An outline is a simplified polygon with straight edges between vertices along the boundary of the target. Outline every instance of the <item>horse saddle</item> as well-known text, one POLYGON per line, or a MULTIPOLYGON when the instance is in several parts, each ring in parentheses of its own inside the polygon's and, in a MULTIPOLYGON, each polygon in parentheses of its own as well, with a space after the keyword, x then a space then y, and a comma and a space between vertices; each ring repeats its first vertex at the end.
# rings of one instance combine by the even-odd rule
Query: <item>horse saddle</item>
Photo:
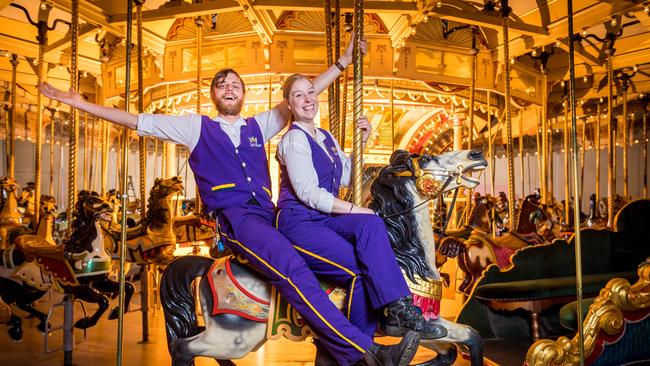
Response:
MULTIPOLYGON (((15 247, 23 252, 26 258, 26 262, 34 263, 52 276, 52 280, 57 280, 61 285, 74 286, 79 285, 74 273, 74 271, 65 257, 63 245, 54 246, 39 236, 33 235, 22 235, 17 238, 14 243, 15 247)), ((35 280, 34 275, 28 266, 23 265, 18 271, 20 274, 22 269, 21 278, 29 283, 29 279, 35 280)))
POLYGON ((184 243, 200 241, 210 241, 214 238, 216 223, 202 216, 192 215, 177 217, 174 219, 173 228, 176 238, 177 243, 184 243))

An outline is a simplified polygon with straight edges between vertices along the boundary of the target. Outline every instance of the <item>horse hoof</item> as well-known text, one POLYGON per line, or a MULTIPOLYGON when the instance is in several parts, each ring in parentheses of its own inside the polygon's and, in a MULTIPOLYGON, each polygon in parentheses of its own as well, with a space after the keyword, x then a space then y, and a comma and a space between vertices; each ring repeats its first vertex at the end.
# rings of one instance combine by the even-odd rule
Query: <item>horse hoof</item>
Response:
POLYGON ((86 329, 91 327, 95 325, 96 324, 89 319, 87 318, 82 318, 77 321, 74 326, 79 329, 86 329))
POLYGON ((8 333, 13 342, 18 342, 22 341, 23 336, 23 332, 22 327, 13 327, 9 328, 8 333))
POLYGON ((117 307, 115 307, 111 312, 109 315, 108 319, 111 320, 113 320, 118 319, 119 315, 119 308, 117 307))

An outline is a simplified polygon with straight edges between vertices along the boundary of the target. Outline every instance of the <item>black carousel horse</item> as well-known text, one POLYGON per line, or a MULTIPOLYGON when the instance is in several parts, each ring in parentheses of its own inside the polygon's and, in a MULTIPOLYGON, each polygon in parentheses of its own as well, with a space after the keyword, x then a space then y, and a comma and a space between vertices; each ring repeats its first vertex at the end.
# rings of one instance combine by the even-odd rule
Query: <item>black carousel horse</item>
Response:
MULTIPOLYGON (((165 317, 168 345, 174 366, 192 365, 194 356, 212 357, 221 365, 233 365, 231 359, 239 359, 260 346, 267 340, 267 320, 270 316, 268 304, 272 291, 271 285, 254 270, 230 258, 214 259, 186 255, 176 259, 166 268, 161 279, 160 292, 165 317), (198 327, 195 298, 199 299, 205 327, 198 327), (192 291, 196 277, 201 277, 196 296, 192 291), (214 308, 231 310, 213 315, 214 308), (213 289, 218 292, 216 305, 213 289), (255 313, 252 319, 249 312, 255 313)), ((459 186, 472 187, 479 183, 471 178, 471 172, 487 167, 481 152, 473 151, 457 151, 436 157, 412 155, 400 149, 391 156, 391 164, 381 172, 373 185, 374 206, 385 218, 397 258, 411 284, 427 293, 441 289, 436 284, 439 277, 433 261, 434 245, 427 203, 432 197, 459 186)), ((456 356, 455 342, 470 349, 472 365, 482 365, 482 342, 478 333, 469 327, 447 321, 435 313, 435 300, 424 298, 419 303, 426 305, 424 315, 431 316, 448 330, 448 336, 442 339, 422 341, 422 345, 436 350, 440 356, 424 365, 451 364, 456 356)))

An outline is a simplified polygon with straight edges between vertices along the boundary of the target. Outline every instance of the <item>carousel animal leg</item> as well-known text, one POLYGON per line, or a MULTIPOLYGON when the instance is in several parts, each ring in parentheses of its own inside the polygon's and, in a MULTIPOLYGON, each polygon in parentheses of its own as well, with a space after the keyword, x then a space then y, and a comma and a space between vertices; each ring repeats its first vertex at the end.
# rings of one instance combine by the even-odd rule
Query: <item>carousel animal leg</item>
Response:
MULTIPOLYGON (((0 293, 4 301, 9 304, 15 303, 17 299, 21 296, 23 289, 19 284, 9 279, 0 277, 0 293)), ((14 341, 18 341, 22 340, 23 333, 22 324, 22 319, 14 314, 11 315, 7 323, 9 336, 14 341)))
POLYGON ((421 345, 436 352, 437 354, 435 358, 431 360, 427 361, 423 363, 417 364, 417 366, 444 366, 451 365, 455 362, 458 353, 457 348, 454 344, 449 342, 431 341, 429 342, 425 341, 421 341, 421 345))
POLYGON ((74 325, 77 329, 86 329, 97 324, 104 312, 108 309, 109 301, 107 297, 97 292, 88 286, 86 285, 78 285, 80 286, 68 287, 64 287, 65 292, 70 294, 75 298, 86 302, 98 304, 98 309, 92 316, 79 319, 74 325))
POLYGON ((8 333, 10 337, 13 341, 18 342, 22 340, 23 336, 22 319, 16 315, 12 314, 8 323, 6 324, 9 326, 8 333))
POLYGON ((476 330, 469 326, 449 321, 441 317, 440 317, 435 321, 448 329, 448 334, 446 337, 433 341, 422 340, 421 344, 427 348, 438 347, 445 342, 455 343, 461 345, 469 351, 471 364, 473 366, 478 366, 483 365, 483 341, 481 336, 476 330), (430 343, 433 347, 428 347, 430 343))
POLYGON ((459 285, 458 289, 461 293, 468 294, 471 290, 473 286, 474 280, 473 276, 468 267, 468 261, 467 255, 468 257, 467 250, 458 256, 458 265, 461 270, 464 274, 463 282, 459 285))
MULTIPOLYGON (((112 298, 116 296, 119 290, 119 283, 111 280, 106 277, 95 281, 92 286, 96 290, 104 294, 110 294, 112 298)), ((129 282, 125 282, 125 298, 124 305, 125 307, 124 312, 128 312, 130 301, 135 291, 133 284, 129 282)), ((113 320, 118 318, 119 312, 119 307, 115 306, 109 315, 109 320, 113 320)))
POLYGON ((45 295, 46 291, 41 291, 34 288, 28 286, 24 286, 23 289, 24 293, 16 301, 16 306, 21 309, 36 317, 40 321, 37 327, 40 332, 44 333, 46 328, 46 323, 47 315, 32 306, 32 303, 39 299, 45 295))

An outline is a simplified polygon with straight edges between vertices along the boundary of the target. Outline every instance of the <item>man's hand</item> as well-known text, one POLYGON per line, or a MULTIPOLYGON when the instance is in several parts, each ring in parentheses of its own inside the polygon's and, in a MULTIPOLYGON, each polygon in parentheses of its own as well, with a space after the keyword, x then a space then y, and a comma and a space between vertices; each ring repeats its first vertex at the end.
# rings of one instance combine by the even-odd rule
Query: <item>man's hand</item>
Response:
POLYGON ((44 83, 39 84, 37 88, 43 95, 51 99, 70 105, 74 106, 78 106, 84 99, 79 93, 72 88, 70 88, 67 92, 56 88, 47 82, 42 82, 44 83))

